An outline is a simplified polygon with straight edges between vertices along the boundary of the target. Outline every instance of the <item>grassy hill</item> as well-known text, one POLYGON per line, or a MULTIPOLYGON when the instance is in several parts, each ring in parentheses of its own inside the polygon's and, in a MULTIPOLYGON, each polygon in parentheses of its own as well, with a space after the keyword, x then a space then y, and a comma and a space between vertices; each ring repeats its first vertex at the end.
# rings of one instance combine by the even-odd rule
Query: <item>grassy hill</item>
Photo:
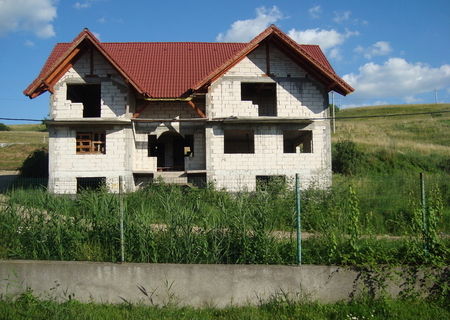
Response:
POLYGON ((338 112, 336 117, 368 117, 366 118, 336 119, 336 132, 333 136, 332 140, 334 144, 343 140, 352 140, 371 158, 375 165, 378 160, 390 160, 390 162, 408 162, 411 166, 428 171, 440 170, 446 166, 446 162, 450 159, 450 104, 437 104, 417 105, 400 105, 365 107, 345 109, 338 112), (433 112, 433 114, 408 115, 412 113, 423 113, 426 112, 433 112), (448 111, 441 113, 434 113, 439 111, 448 111), (381 115, 385 117, 372 117, 381 115))
POLYGON ((22 163, 33 151, 47 146, 48 142, 48 133, 44 124, 22 124, 20 125, 9 125, 10 131, 0 131, 0 151, 0 170, 16 170, 22 163))

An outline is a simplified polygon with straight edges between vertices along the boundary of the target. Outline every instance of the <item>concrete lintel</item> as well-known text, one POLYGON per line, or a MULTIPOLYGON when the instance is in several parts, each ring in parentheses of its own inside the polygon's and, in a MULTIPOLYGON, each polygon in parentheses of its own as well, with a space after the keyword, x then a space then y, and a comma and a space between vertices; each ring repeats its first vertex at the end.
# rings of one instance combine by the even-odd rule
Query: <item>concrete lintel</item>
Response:
POLYGON ((257 123, 255 124, 262 123, 283 124, 296 123, 309 124, 313 122, 313 120, 301 118, 294 118, 272 117, 230 117, 228 118, 214 118, 208 122, 234 123, 238 124, 243 123, 257 123))
POLYGON ((82 119, 64 119, 50 120, 46 120, 45 119, 44 124, 51 126, 56 126, 85 125, 93 125, 91 124, 100 125, 130 125, 132 120, 128 119, 113 119, 91 118, 84 118, 82 119))
POLYGON ((159 119, 141 118, 132 118, 131 121, 138 123, 142 123, 149 122, 147 123, 156 122, 162 123, 167 122, 204 122, 208 120, 209 119, 203 118, 193 118, 185 119, 187 118, 175 119, 159 119))

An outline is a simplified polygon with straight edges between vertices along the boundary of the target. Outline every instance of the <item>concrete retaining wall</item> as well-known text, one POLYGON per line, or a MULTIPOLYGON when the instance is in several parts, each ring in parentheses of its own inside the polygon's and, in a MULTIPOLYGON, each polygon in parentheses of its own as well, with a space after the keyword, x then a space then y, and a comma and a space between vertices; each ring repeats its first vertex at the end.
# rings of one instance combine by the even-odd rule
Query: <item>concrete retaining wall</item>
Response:
MULTIPOLYGON (((56 298, 62 300, 67 299, 69 294, 79 301, 92 301, 102 303, 122 303, 124 300, 135 303, 161 304, 174 303, 181 305, 223 307, 229 305, 237 305, 256 304, 282 292, 295 296, 323 302, 332 302, 346 299, 363 285, 359 273, 348 269, 331 266, 304 265, 299 267, 295 266, 233 265, 193 265, 171 264, 140 264, 128 263, 124 264, 81 262, 0 260, 0 294, 17 294, 30 287, 38 296, 56 298), (138 287, 146 289, 147 297, 138 287)), ((388 291, 396 296, 400 287, 391 284, 388 291)))

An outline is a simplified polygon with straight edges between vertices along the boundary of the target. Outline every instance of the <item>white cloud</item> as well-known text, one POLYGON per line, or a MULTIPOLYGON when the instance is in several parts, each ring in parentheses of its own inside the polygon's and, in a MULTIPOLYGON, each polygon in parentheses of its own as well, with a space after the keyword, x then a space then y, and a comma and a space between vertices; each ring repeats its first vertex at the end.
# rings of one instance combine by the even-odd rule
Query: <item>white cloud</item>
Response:
POLYGON ((342 59, 342 57, 341 53, 340 48, 332 48, 329 52, 329 57, 333 59, 338 60, 338 61, 342 59))
POLYGON ((101 37, 100 33, 94 32, 95 31, 92 32, 95 37, 96 37, 99 41, 101 37))
POLYGON ((335 11, 333 21, 337 23, 341 23, 350 19, 351 13, 351 11, 345 11, 341 12, 335 11))
POLYGON ((348 108, 354 108, 364 106, 376 106, 387 105, 391 104, 387 101, 383 100, 365 100, 367 101, 363 101, 360 103, 348 103, 350 104, 345 103, 341 106, 343 109, 348 108))
POLYGON ((392 52, 392 49, 389 43, 390 42, 382 41, 378 41, 370 46, 366 48, 365 48, 361 46, 356 47, 354 51, 358 53, 363 55, 365 58, 370 59, 375 56, 380 56, 387 55, 392 52))
POLYGON ((450 65, 446 64, 439 66, 441 67, 434 68, 422 63, 410 63, 401 58, 390 58, 383 64, 376 64, 372 62, 367 63, 359 68, 359 73, 352 73, 344 75, 343 79, 355 88, 355 92, 351 97, 368 99, 373 98, 400 97, 406 99, 422 93, 430 92, 436 89, 441 89, 450 86, 450 65))
POLYGON ((423 101, 423 99, 414 97, 415 96, 406 96, 405 98, 404 96, 404 101, 409 104, 418 103, 423 101))
POLYGON ((24 43, 25 46, 30 47, 34 47, 35 45, 35 43, 34 42, 30 40, 26 40, 24 43))
POLYGON ((319 18, 321 13, 322 13, 322 10, 320 5, 315 5, 317 6, 311 7, 308 11, 308 12, 311 18, 316 19, 318 19, 319 18))
POLYGON ((107 22, 107 19, 104 17, 102 17, 98 19, 97 22, 102 23, 102 24, 107 22))
POLYGON ((355 35, 360 34, 356 31, 346 31, 345 33, 341 33, 333 29, 329 30, 316 28, 312 29, 301 30, 291 29, 288 33, 289 36, 297 42, 303 44, 318 44, 323 50, 327 50, 335 47, 340 45, 348 38, 355 35))
POLYGON ((256 9, 256 18, 252 19, 242 20, 238 20, 232 23, 231 27, 224 33, 219 33, 216 38, 217 41, 230 42, 246 42, 252 39, 270 25, 274 23, 283 18, 283 15, 279 9, 275 6, 271 8, 261 7, 256 9))
POLYGON ((41 38, 48 38, 54 36, 55 34, 52 22, 57 17, 57 11, 55 5, 55 1, 51 0, 0 0, 0 36, 9 33, 7 32, 26 31, 32 32, 37 36, 41 38))
POLYGON ((72 6, 76 9, 84 9, 89 8, 91 7, 93 2, 97 0, 86 0, 81 2, 78 1, 72 6))
POLYGON ((81 2, 76 2, 73 6, 74 8, 79 9, 83 9, 91 7, 91 3, 89 2, 79 3, 81 2))

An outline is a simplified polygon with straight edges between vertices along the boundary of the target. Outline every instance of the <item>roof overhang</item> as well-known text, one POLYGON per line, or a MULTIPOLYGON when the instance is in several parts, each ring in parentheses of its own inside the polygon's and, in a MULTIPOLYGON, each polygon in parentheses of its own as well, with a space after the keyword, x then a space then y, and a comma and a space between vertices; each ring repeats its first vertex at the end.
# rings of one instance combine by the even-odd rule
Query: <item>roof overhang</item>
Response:
POLYGON ((337 74, 326 68, 303 48, 283 32, 275 26, 271 25, 251 41, 241 50, 234 56, 208 75, 202 80, 195 85, 192 89, 194 91, 199 91, 203 89, 219 78, 263 43, 268 40, 278 46, 303 68, 304 68, 326 86, 327 91, 335 91, 341 94, 346 95, 354 91, 354 89, 342 79, 337 74))
POLYGON ((66 50, 46 72, 36 79, 22 92, 31 98, 34 98, 47 91, 53 92, 53 87, 57 82, 72 66, 81 53, 90 48, 96 49, 119 73, 123 77, 126 82, 131 84, 136 90, 136 91, 144 96, 147 96, 144 91, 114 60, 102 46, 98 39, 86 28, 72 41, 72 42, 66 50))

